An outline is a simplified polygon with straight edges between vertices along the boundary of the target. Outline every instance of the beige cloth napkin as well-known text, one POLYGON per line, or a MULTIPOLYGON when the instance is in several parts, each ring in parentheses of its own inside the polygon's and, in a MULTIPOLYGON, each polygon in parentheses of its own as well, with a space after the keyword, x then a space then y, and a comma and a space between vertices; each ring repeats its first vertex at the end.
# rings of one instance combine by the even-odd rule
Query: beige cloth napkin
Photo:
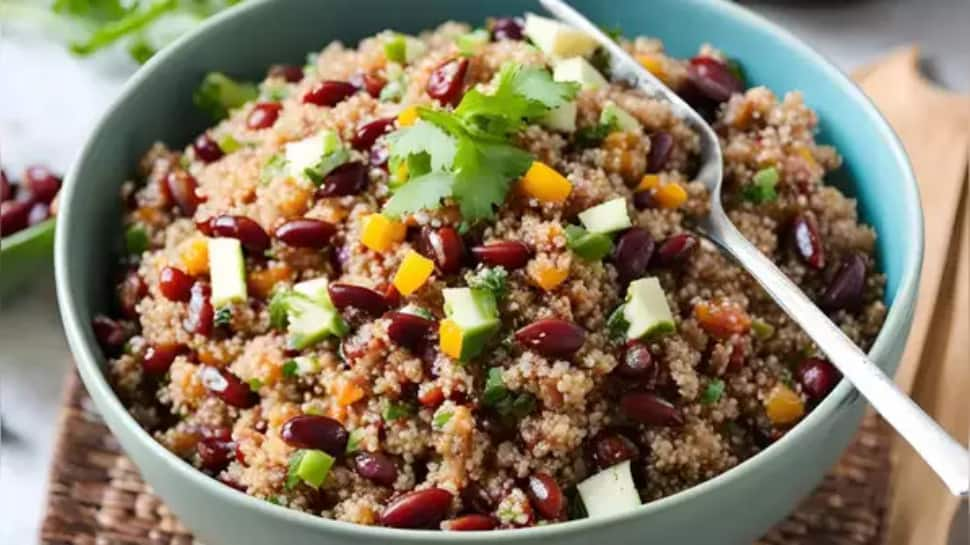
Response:
MULTIPOLYGON (((919 50, 911 46, 899 50, 853 75, 897 132, 909 156, 918 180, 925 220, 925 254, 918 299, 911 336, 896 378, 899 385, 911 394, 919 404, 953 435, 966 445, 968 438, 968 353, 970 349, 970 213, 967 206, 968 159, 970 155, 970 97, 947 92, 930 84, 918 72, 919 50)), ((961 503, 952 497, 931 471, 905 442, 897 436, 893 448, 892 496, 887 524, 890 545, 946 545, 952 517, 961 503)))

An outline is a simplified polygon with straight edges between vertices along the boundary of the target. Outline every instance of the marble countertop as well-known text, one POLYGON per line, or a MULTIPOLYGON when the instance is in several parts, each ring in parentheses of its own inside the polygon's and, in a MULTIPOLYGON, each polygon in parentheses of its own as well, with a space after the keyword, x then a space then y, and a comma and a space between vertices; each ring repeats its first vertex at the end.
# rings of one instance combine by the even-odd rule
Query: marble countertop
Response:
MULTIPOLYGON (((0 302, 0 416, 3 422, 0 462, 0 543, 34 543, 43 513, 47 471, 55 435, 61 390, 70 360, 57 312, 51 275, 42 275, 29 287, 0 302)), ((112 51, 92 59, 77 59, 67 54, 62 45, 35 30, 4 25, 0 31, 0 141, 0 159, 8 172, 19 172, 27 163, 44 162, 60 171, 66 170, 83 139, 135 67, 121 51, 112 51)), ((915 42, 922 46, 929 74, 945 86, 966 92, 970 87, 970 46, 964 25, 970 20, 970 3, 965 0, 845 0, 840 2, 748 1, 742 3, 792 30, 846 71, 874 60, 894 47, 915 42)))

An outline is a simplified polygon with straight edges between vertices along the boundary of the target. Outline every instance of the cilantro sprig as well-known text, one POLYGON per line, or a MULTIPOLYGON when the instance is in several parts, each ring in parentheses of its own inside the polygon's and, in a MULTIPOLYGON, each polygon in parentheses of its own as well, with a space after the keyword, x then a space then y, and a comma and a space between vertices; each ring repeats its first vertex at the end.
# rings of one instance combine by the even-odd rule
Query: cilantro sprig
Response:
POLYGON ((504 66, 498 75, 494 93, 486 94, 476 89, 468 91, 453 112, 418 108, 419 121, 412 126, 399 130, 390 136, 390 154, 393 167, 406 163, 409 179, 397 188, 383 210, 387 215, 396 216, 439 207, 444 199, 451 198, 458 204, 464 220, 469 223, 494 217, 495 210, 504 200, 512 181, 521 176, 531 165, 533 156, 511 143, 511 138, 530 122, 573 99, 578 89, 575 83, 555 82, 547 69, 510 63, 504 66))

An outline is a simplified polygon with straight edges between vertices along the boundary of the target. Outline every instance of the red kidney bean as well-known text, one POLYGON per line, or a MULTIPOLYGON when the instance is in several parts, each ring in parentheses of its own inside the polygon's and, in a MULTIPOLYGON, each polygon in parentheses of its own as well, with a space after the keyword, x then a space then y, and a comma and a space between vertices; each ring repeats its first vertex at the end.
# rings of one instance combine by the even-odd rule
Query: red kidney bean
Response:
POLYGON ((209 437, 203 437, 196 445, 201 467, 205 470, 215 473, 220 472, 227 467, 233 458, 236 445, 231 439, 218 436, 213 436, 209 437))
POLYGON ((682 425, 685 421, 682 412, 671 403, 651 393, 645 392, 632 392, 624 395, 621 399, 621 408, 628 417, 641 423, 653 426, 662 426, 669 427, 682 425))
POLYGON ((610 430, 603 430, 593 437, 591 441, 592 456, 597 465, 602 469, 607 468, 624 461, 634 459, 639 456, 639 449, 628 437, 621 433, 610 430))
POLYGON ((667 238, 660 244, 655 253, 652 264, 662 267, 669 267, 678 265, 686 262, 699 245, 698 239, 694 236, 688 233, 678 233, 667 238))
POLYGON ((50 211, 50 207, 47 203, 41 202, 36 202, 31 207, 28 216, 28 226, 32 226, 40 223, 50 218, 51 216, 50 211))
POLYGON ((813 357, 803 360, 799 365, 796 372, 796 376, 804 392, 814 401, 819 401, 834 389, 843 376, 828 360, 813 357))
POLYGON ((227 404, 234 407, 242 409, 250 408, 259 402, 259 397, 249 386, 233 374, 225 370, 209 366, 203 366, 200 371, 200 378, 207 390, 214 394, 227 404))
POLYGON ((727 101, 735 93, 740 93, 744 91, 743 84, 731 71, 725 63, 713 58, 699 56, 691 59, 687 71, 687 78, 691 85, 703 96, 718 103, 727 101))
POLYGON ((453 227, 447 226, 436 229, 426 226, 421 230, 418 242, 418 251, 426 257, 433 260, 438 270, 443 274, 454 274, 460 270, 464 251, 464 245, 460 235, 453 227))
POLYGON ((208 237, 213 236, 212 223, 215 217, 211 217, 201 220, 195 221, 196 228, 203 234, 208 237))
POLYGON ((316 449, 321 450, 336 457, 340 457, 344 455, 349 435, 343 425, 335 419, 319 415, 300 415, 289 419, 282 425, 280 438, 289 445, 298 448, 316 449))
POLYGON ((120 352, 124 345, 127 339, 124 329, 120 323, 104 315, 96 315, 92 320, 92 329, 97 340, 103 351, 108 355, 114 355, 120 352))
POLYGON ((825 267, 825 256, 822 242, 814 215, 808 212, 796 214, 792 222, 791 230, 792 244, 795 251, 804 262, 813 269, 820 270, 825 267))
POLYGON ((639 341, 631 341, 627 345, 620 361, 615 370, 620 375, 627 378, 636 379, 646 378, 654 374, 655 368, 652 356, 647 345, 639 341))
POLYGON ((655 189, 647 189, 633 192, 633 199, 632 199, 634 206, 637 210, 641 210, 657 208, 657 204, 655 194, 656 194, 655 189))
POLYGON ((435 322, 412 313, 395 311, 386 315, 390 322, 387 331, 389 338, 397 344, 409 348, 414 348, 418 346, 422 340, 426 338, 434 328, 435 322))
POLYGON ((527 264, 531 256, 531 250, 528 245, 520 241, 512 240, 510 241, 498 241, 472 248, 472 252, 478 260, 492 266, 502 266, 509 270, 516 269, 523 267, 527 264))
POLYGON ((336 226, 325 221, 307 218, 288 221, 276 229, 275 237, 289 246, 307 248, 324 248, 336 231, 336 226))
POLYGON ((377 145, 371 148, 368 158, 369 163, 372 167, 379 168, 387 172, 388 170, 389 151, 387 146, 382 144, 383 145, 377 145))
POLYGON ((211 336, 213 329, 214 310, 210 301, 210 297, 211 291, 209 285, 203 282, 197 282, 191 287, 188 309, 188 315, 183 322, 183 327, 187 332, 201 335, 207 337, 211 336))
POLYGON ((498 18, 493 21, 490 28, 492 40, 497 41, 505 40, 520 41, 524 38, 524 23, 522 19, 517 17, 507 17, 503 18, 498 18))
POLYGON ((452 494, 447 490, 440 488, 429 488, 406 493, 392 500, 385 508, 381 514, 381 522, 384 526, 399 528, 426 529, 436 527, 446 516, 451 506, 452 494))
POLYGON ((669 160, 673 150, 674 142, 673 136, 669 133, 664 131, 659 131, 650 135, 650 148, 647 163, 647 173, 656 173, 662 171, 669 160))
POLYGON ((255 105, 247 116, 246 123, 248 129, 255 130, 259 130, 268 128, 273 126, 278 119, 282 106, 280 103, 272 102, 260 102, 255 105))
POLYGON ((23 229, 27 227, 31 207, 31 203, 11 200, 0 203, 0 232, 3 236, 7 236, 23 229))
POLYGON ((344 81, 327 80, 318 83, 303 95, 302 102, 325 107, 332 107, 354 94, 357 90, 355 86, 348 82, 344 81))
POLYGON ((465 78, 467 73, 469 62, 467 58, 457 58, 446 61, 440 65, 432 72, 426 85, 426 91, 429 96, 440 101, 444 105, 456 106, 462 98, 465 84, 465 78))
POLYGON ((13 188, 8 179, 4 171, 0 168, 0 202, 6 201, 13 198, 13 188))
POLYGON ((428 389, 418 395, 418 401, 422 406, 430 408, 436 408, 444 402, 444 394, 442 390, 438 385, 428 389))
POLYGON ((496 519, 488 515, 476 514, 467 514, 445 521, 441 523, 441 529, 445 531, 487 531, 495 529, 497 525, 496 519))
POLYGON ((192 277, 180 269, 173 267, 165 267, 161 272, 159 276, 159 287, 160 291, 164 297, 172 301, 181 302, 187 302, 190 298, 193 285, 193 281, 192 277))
POLYGON ((177 169, 168 173, 164 180, 165 189, 172 198, 183 216, 190 217, 194 214, 201 201, 196 192, 197 186, 197 182, 195 178, 185 170, 177 169))
POLYGON ((268 76, 283 79, 289 83, 296 83, 301 81, 304 77, 303 67, 295 65, 277 64, 271 66, 268 71, 268 76))
POLYGON ((244 216, 228 215, 221 215, 212 219, 211 224, 212 233, 218 237, 234 238, 239 240, 243 247, 252 252, 259 254, 265 252, 271 245, 270 237, 266 232, 257 222, 244 216))
POLYGON ((379 75, 368 73, 358 73, 350 78, 349 82, 359 90, 363 90, 373 97, 378 98, 387 81, 379 75))
POLYGON ((392 131, 395 123, 395 117, 377 119, 358 126, 352 139, 351 144, 353 148, 361 151, 370 149, 378 138, 387 133, 392 131))
POLYGON ((626 283, 641 277, 645 274, 654 250, 654 241, 649 232, 642 228, 634 227, 624 232, 618 239, 612 257, 619 276, 620 281, 626 283))
POLYGON ((130 270, 125 274, 124 278, 117 288, 117 297, 120 310, 124 316, 130 319, 137 319, 137 315, 136 306, 147 293, 147 286, 136 270, 130 270))
POLYGON ((546 356, 555 357, 569 357, 581 348, 585 341, 585 329, 569 321, 553 318, 548 318, 535 321, 515 332, 517 342, 528 348, 546 356))
POLYGON ((867 268, 865 257, 857 251, 844 256, 837 272, 828 287, 822 295, 819 301, 819 305, 824 311, 832 312, 845 309, 850 310, 855 310, 862 304, 866 280, 867 268))
POLYGON ((323 198, 356 195, 362 192, 367 186, 369 179, 367 166, 360 161, 352 161, 337 167, 325 176, 323 182, 316 192, 316 197, 323 198))
POLYGON ((565 499, 561 489, 557 483, 550 475, 543 473, 537 473, 528 478, 526 489, 527 494, 533 506, 542 516, 548 520, 557 520, 563 515, 565 504, 565 499))
POLYGON ((471 480, 461 491, 460 497, 462 501, 463 509, 474 513, 483 514, 490 514, 494 507, 494 501, 486 489, 477 482, 471 480))
POLYGON ((148 346, 144 354, 142 361, 142 369, 146 374, 160 376, 167 373, 176 356, 180 353, 181 347, 176 344, 153 344, 148 346))
POLYGON ((373 315, 379 315, 387 310, 387 302, 384 296, 380 293, 366 287, 343 283, 331 283, 328 287, 328 293, 332 302, 338 309, 343 310, 350 307, 355 308, 373 315))
POLYGON ((728 363, 725 370, 729 373, 734 373, 740 370, 744 367, 748 357, 747 350, 744 345, 737 339, 733 344, 731 352, 728 359, 728 363))
POLYGON ((49 204, 57 194, 60 189, 62 180, 49 169, 43 166, 37 165, 33 165, 28 167, 25 171, 23 179, 23 183, 27 190, 38 200, 49 204))
POLYGON ((389 487, 393 485, 397 478, 397 468, 393 460, 387 456, 381 453, 361 452, 354 457, 354 465, 356 470, 359 475, 377 484, 389 487))
POLYGON ((193 149, 196 156, 205 163, 210 163, 220 159, 224 155, 223 151, 216 141, 211 138, 207 133, 202 133, 193 141, 193 149))

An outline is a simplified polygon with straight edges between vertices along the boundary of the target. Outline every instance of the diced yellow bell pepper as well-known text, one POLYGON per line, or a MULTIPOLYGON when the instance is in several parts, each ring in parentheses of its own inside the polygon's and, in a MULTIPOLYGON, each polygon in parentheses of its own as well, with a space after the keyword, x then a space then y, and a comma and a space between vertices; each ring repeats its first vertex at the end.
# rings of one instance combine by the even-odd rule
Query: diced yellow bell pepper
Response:
POLYGON ((344 407, 348 406, 363 398, 365 394, 364 390, 357 384, 349 380, 341 379, 337 388, 336 389, 335 397, 339 406, 344 407))
POLYGON ((644 53, 636 56, 636 60, 653 75, 662 80, 667 76, 666 72, 664 68, 663 60, 659 55, 648 53, 644 53))
POLYGON ((427 282, 434 269, 434 262, 411 249, 407 254, 400 265, 392 281, 398 292, 405 296, 410 295, 427 282))
POLYGON ((372 250, 379 252, 384 252, 391 248, 393 244, 404 240, 406 233, 406 227, 403 223, 390 219, 379 213, 373 213, 364 218, 360 239, 362 244, 372 250))
POLYGON ((544 202, 560 203, 565 201, 571 192, 572 184, 558 172, 549 166, 539 161, 534 161, 529 169, 521 179, 520 188, 525 194, 544 202))
POLYGON ((412 105, 404 109, 398 114, 397 121, 399 127, 408 127, 414 124, 418 120, 419 116, 417 106, 412 105))
POLYGON ((799 156, 801 157, 813 168, 819 166, 814 156, 808 148, 803 146, 799 146, 796 151, 799 156))
POLYGON ((458 324, 448 319, 440 321, 439 330, 439 337, 440 339, 439 346, 442 352, 454 359, 458 359, 461 357, 463 336, 460 328, 458 324))
POLYGON ((654 197, 659 206, 663 208, 672 209, 678 208, 686 202, 688 197, 687 193, 683 186, 676 182, 670 182, 656 189, 654 197))
POLYGON ((548 264, 529 264, 531 265, 528 269, 529 274, 538 285, 545 291, 552 291, 566 280, 570 271, 565 268, 558 268, 554 265, 548 264))
POLYGON ((659 175, 655 174, 645 174, 641 179, 636 189, 638 191, 642 191, 646 190, 655 189, 660 186, 660 179, 659 175))
POLYGON ((789 424, 797 421, 804 415, 804 403, 797 393, 783 384, 777 384, 769 393, 764 402, 768 418, 775 424, 789 424))
POLYGON ((200 236, 188 239, 181 243, 179 250, 179 258, 183 268, 187 274, 195 276, 207 273, 209 269, 208 254, 208 245, 207 238, 200 236))

